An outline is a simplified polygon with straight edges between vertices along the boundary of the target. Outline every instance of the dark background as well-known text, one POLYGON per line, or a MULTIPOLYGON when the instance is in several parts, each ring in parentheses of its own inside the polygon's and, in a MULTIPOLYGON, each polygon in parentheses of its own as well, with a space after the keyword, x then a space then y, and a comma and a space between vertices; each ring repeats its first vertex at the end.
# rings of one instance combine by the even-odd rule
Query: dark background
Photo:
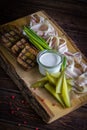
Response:
POLYGON ((87 0, 53 0, 2 0, 0 3, 0 24, 4 24, 5 23, 16 19, 27 15, 30 14, 39 10, 45 10, 48 14, 49 15, 65 30, 68 34, 77 44, 80 48, 82 52, 84 51, 85 56, 87 52, 87 48, 85 47, 83 51, 82 47, 84 43, 86 46, 87 38, 86 36, 87 32, 87 0))
MULTIPOLYGON (((81 107, 75 111, 65 116, 49 125, 45 124, 42 120, 35 112, 25 100, 17 87, 10 78, 6 74, 2 68, 0 68, 0 130, 36 130, 66 130, 64 129, 71 130, 86 130, 87 128, 87 105, 85 105, 81 107)), ((33 13, 40 10, 43 10, 57 22, 71 38, 86 57, 87 55, 87 1, 85 0, 35 0, 1 0, 0 3, 0 24, 3 24, 8 22, 19 18, 33 13)))

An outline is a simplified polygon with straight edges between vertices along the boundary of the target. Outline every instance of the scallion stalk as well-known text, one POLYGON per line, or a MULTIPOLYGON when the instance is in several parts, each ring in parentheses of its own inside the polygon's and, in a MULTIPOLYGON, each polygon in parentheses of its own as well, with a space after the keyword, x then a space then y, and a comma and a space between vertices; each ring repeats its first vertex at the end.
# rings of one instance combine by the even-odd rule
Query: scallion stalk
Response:
POLYGON ((48 49, 46 50, 51 49, 44 39, 39 36, 32 30, 28 27, 24 26, 24 31, 29 39, 32 43, 37 49, 41 50, 48 49))
POLYGON ((30 39, 30 41, 38 50, 43 51, 44 49, 42 46, 37 43, 37 41, 35 41, 35 40, 30 38, 29 41, 30 39))

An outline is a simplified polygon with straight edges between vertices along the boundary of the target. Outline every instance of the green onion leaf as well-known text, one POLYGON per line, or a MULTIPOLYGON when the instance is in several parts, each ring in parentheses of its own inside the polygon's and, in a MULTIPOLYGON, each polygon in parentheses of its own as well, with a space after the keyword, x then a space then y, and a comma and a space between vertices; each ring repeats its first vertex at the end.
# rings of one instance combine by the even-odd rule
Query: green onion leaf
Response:
POLYGON ((24 31, 31 42, 35 47, 41 51, 45 49, 49 50, 50 49, 51 49, 44 39, 37 35, 33 30, 28 27, 24 26, 24 31))

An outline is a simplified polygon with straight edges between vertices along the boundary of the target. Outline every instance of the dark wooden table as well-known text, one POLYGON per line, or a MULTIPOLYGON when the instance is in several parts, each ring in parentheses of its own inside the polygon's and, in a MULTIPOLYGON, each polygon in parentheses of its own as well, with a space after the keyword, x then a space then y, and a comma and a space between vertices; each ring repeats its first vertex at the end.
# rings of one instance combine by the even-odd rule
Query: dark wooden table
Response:
MULTIPOLYGON (((2 68, 0 68, 0 130, 66 130, 87 130, 87 105, 85 105, 81 107, 73 112, 50 124, 49 125, 45 124, 42 120, 35 112, 25 100, 17 87, 10 78, 6 74, 2 68)), ((76 44, 85 56, 87 56, 87 1, 85 0, 74 0, 76 1, 70 0, 17 0, 2 0, 0 3, 0 24, 3 24, 16 19, 22 17, 40 10, 43 10, 55 20, 75 42, 76 44)))

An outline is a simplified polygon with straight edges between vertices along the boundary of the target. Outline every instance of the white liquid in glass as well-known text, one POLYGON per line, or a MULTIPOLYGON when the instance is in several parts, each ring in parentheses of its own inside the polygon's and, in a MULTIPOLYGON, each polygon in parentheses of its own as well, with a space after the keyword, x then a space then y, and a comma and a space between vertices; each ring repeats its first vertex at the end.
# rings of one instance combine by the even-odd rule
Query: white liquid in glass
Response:
POLYGON ((43 54, 40 58, 40 63, 44 65, 44 66, 51 67, 58 65, 61 61, 61 57, 56 54, 52 53, 48 53, 50 52, 43 54))

